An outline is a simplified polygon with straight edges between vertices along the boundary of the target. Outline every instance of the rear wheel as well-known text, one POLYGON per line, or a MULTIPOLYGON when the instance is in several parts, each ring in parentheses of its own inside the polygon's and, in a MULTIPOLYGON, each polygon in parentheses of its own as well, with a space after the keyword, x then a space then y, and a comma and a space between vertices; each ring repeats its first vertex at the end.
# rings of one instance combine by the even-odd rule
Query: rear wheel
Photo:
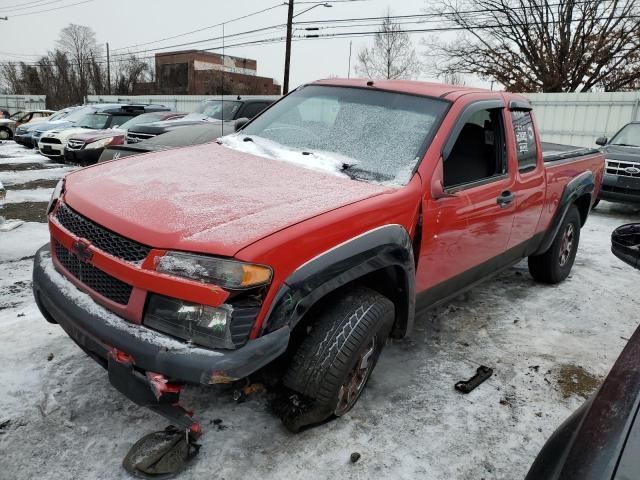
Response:
POLYGON ((575 206, 571 206, 557 235, 548 251, 540 255, 530 256, 528 259, 529 270, 534 279, 544 283, 555 284, 564 280, 569 274, 573 265, 577 251, 580 236, 581 220, 579 212, 575 206))
POLYGON ((12 138, 12 133, 9 129, 5 128, 0 128, 0 140, 8 140, 12 138))
POLYGON ((342 416, 351 410, 359 398, 373 371, 393 325, 394 317, 394 305, 389 299, 368 288, 359 288, 334 300, 319 316, 293 357, 283 381, 287 388, 301 395, 307 405, 295 413, 289 411, 281 415, 282 421, 290 431, 295 432, 306 426, 316 424, 334 416, 342 416))

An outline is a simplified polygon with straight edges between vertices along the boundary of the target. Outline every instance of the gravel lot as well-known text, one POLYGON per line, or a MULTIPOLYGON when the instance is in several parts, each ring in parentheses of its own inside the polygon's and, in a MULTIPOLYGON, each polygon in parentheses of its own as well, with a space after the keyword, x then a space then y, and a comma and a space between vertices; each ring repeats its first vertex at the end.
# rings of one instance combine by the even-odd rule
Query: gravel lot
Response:
MULTIPOLYGON (((217 388, 190 388, 184 397, 186 405, 194 409, 206 430, 198 460, 180 478, 344 478, 522 479, 541 446, 555 428, 597 388, 637 325, 637 273, 610 254, 610 233, 616 226, 639 219, 637 209, 602 202, 584 228, 573 274, 564 284, 551 287, 534 284, 524 262, 437 311, 417 319, 414 335, 408 340, 389 344, 358 406, 345 417, 298 435, 289 434, 268 410, 266 397, 259 394, 237 405, 228 390, 217 388), (495 375, 469 395, 458 394, 452 385, 471 376, 481 364, 494 368, 495 375), (353 451, 363 455, 355 465, 348 460, 353 451), (222 419, 222 427, 212 425, 214 419, 222 419)), ((70 171, 8 141, 0 146, 0 180, 8 190, 5 207, 0 207, 0 215, 28 221, 11 232, 0 232, 0 364, 0 479, 46 479, 128 478, 120 464, 130 446, 144 434, 164 428, 167 421, 121 397, 110 385, 104 371, 88 357, 56 326, 45 322, 32 300, 30 285, 32 255, 49 237, 42 213, 56 179, 70 171)))

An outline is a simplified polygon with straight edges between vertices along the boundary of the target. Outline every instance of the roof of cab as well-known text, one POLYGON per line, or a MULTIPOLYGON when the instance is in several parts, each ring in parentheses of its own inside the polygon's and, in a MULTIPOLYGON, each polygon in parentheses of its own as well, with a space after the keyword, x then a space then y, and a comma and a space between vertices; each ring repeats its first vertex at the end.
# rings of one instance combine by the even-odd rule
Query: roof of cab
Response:
POLYGON ((367 85, 370 80, 366 79, 324 79, 312 83, 315 84, 353 87, 372 88, 377 88, 383 90, 394 91, 418 95, 441 98, 445 98, 449 100, 454 100, 461 95, 469 93, 485 93, 494 94, 498 96, 505 92, 498 92, 485 89, 460 86, 429 82, 406 80, 374 80, 372 85, 367 85))

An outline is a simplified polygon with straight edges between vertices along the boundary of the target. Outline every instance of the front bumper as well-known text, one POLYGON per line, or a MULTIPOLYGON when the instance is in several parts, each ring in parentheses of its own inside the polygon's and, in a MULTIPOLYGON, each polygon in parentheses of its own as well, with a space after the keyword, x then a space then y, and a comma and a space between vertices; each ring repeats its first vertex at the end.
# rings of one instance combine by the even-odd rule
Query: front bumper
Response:
POLYGON ((625 203, 640 204, 640 177, 627 177, 609 174, 605 174, 603 178, 603 183, 598 198, 611 201, 625 203))
POLYGON ((70 163, 79 164, 83 166, 92 165, 98 162, 98 160, 104 149, 105 148, 91 149, 71 150, 67 147, 65 147, 64 152, 64 157, 65 163, 70 163))
POLYGON ((64 153, 64 148, 62 144, 54 144, 39 142, 38 147, 39 152, 43 155, 52 158, 58 158, 63 157, 64 153))
POLYGON ((286 350, 289 340, 289 328, 285 327, 247 343, 237 350, 210 350, 189 345, 141 325, 129 322, 100 306, 54 269, 48 243, 35 254, 33 276, 33 290, 37 305, 45 318, 58 323, 73 340, 86 352, 106 368, 110 353, 115 349, 132 357, 135 368, 140 371, 159 373, 176 382, 205 384, 226 383, 246 377, 276 359, 286 350))
POLYGON ((15 143, 24 146, 28 148, 34 148, 34 144, 33 139, 31 135, 23 134, 22 135, 16 134, 13 139, 15 143))

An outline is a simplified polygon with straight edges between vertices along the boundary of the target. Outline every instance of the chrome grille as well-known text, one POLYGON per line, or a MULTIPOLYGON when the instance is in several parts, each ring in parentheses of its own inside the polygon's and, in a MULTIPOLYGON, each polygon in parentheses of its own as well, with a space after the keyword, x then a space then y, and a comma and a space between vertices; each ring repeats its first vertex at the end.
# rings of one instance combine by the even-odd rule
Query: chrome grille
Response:
POLYGON ((67 146, 69 150, 80 150, 84 147, 85 143, 84 141, 71 139, 70 141, 69 139, 67 146))
POLYGON ((126 136, 126 143, 137 143, 141 141, 153 138, 157 135, 153 134, 138 133, 128 132, 126 136))
POLYGON ((629 177, 640 178, 640 163, 626 161, 622 161, 607 159, 606 162, 606 173, 609 174, 625 177, 629 177))
POLYGON ((111 255, 124 260, 135 263, 142 262, 147 256, 150 251, 149 247, 127 239, 96 224, 72 210, 64 204, 61 203, 56 213, 56 219, 63 227, 76 236, 88 240, 97 248, 111 255))

